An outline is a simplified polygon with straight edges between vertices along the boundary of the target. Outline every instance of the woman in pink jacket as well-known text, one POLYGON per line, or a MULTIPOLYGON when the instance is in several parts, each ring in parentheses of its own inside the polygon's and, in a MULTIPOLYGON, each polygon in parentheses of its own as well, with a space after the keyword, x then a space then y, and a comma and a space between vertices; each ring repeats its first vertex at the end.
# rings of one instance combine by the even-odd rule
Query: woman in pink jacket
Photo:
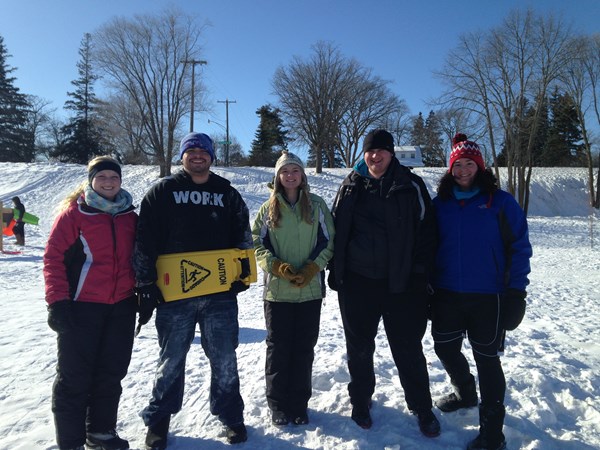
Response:
POLYGON ((131 262, 137 218, 130 193, 121 188, 121 168, 115 159, 101 155, 88 163, 88 181, 66 198, 51 230, 44 256, 44 273, 49 326, 57 333, 58 359, 52 397, 52 409, 55 421, 57 444, 61 450, 68 449, 83 450, 84 443, 90 449, 129 449, 129 443, 115 432, 122 380, 126 374, 131 357, 137 306, 134 294, 135 278, 131 262))

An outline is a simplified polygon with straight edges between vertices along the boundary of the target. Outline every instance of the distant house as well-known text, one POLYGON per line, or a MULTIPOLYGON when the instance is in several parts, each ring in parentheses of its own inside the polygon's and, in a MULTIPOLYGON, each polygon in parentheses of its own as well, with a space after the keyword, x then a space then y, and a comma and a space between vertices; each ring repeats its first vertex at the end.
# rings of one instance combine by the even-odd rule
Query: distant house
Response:
POLYGON ((411 167, 424 167, 421 151, 419 146, 395 146, 394 148, 396 157, 404 166, 411 167))

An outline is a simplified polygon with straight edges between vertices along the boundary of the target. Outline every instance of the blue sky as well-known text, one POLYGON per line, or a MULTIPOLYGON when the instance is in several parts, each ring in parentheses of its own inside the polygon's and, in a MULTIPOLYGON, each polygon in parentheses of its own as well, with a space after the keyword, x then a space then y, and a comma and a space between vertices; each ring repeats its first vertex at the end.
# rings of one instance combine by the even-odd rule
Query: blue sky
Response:
POLYGON ((207 123, 208 119, 225 122, 225 100, 236 101, 228 106, 230 131, 248 152, 259 121, 254 111, 266 103, 277 103, 270 86, 276 67, 288 64, 294 56, 306 57, 311 54, 311 46, 320 40, 329 41, 338 47, 343 55, 355 58, 383 79, 391 81, 390 88, 407 102, 412 114, 428 112, 427 100, 439 94, 442 88, 431 72, 441 68, 449 51, 455 47, 459 35, 470 30, 486 30, 499 24, 512 9, 530 7, 540 12, 553 12, 584 33, 600 33, 600 1, 596 0, 344 0, 181 0, 168 2, 159 0, 0 0, 0 32, 9 53, 8 65, 15 67, 16 85, 22 93, 36 95, 51 101, 60 114, 77 72, 78 50, 84 33, 94 31, 114 16, 131 17, 135 14, 156 13, 173 4, 198 17, 199 23, 210 23, 201 36, 206 64, 198 71, 208 91, 208 98, 213 108, 211 116, 196 113, 194 129, 212 134, 221 132, 220 127, 207 123))

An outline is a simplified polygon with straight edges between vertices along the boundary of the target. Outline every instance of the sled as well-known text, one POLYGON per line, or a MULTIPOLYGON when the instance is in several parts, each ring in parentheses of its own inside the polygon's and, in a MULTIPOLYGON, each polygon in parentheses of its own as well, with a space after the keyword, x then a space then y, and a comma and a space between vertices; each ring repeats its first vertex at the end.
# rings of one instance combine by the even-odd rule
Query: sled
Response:
POLYGON ((0 253, 4 254, 13 255, 18 255, 22 254, 22 252, 17 250, 8 250, 2 249, 0 252, 0 253))
POLYGON ((8 224, 5 227, 3 222, 2 227, 2 234, 8 236, 12 236, 15 234, 14 233, 13 229, 16 223, 17 222, 13 219, 12 218, 8 224))
MULTIPOLYGON (((3 208, 2 211, 3 216, 2 221, 5 223, 9 223, 13 219, 17 220, 19 217, 19 212, 17 209, 3 208)), ((23 219, 24 224, 39 225, 39 217, 27 212, 25 212, 23 219)))
MULTIPOLYGON (((25 224, 38 225, 39 223, 39 217, 36 216, 27 212, 26 211, 22 220, 25 224)), ((19 212, 17 209, 13 209, 13 214, 16 221, 19 217, 19 212)))
POLYGON ((162 255, 158 257, 156 265, 158 278, 157 284, 166 302, 228 291, 234 281, 238 280, 247 285, 257 281, 256 261, 253 249, 242 250, 237 248, 210 251, 178 253, 162 255), (250 275, 244 279, 239 279, 242 270, 241 259, 248 258, 250 265, 250 275))

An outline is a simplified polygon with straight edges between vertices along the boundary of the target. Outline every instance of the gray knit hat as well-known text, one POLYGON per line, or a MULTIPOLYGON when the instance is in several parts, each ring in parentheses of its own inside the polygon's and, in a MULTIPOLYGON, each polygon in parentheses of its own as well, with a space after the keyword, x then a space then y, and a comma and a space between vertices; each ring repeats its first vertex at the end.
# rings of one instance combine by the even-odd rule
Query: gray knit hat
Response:
POLYGON ((296 155, 286 150, 284 150, 279 158, 276 163, 275 167, 275 171, 276 175, 277 175, 282 167, 289 164, 294 164, 300 167, 304 173, 304 164, 300 158, 296 155))

